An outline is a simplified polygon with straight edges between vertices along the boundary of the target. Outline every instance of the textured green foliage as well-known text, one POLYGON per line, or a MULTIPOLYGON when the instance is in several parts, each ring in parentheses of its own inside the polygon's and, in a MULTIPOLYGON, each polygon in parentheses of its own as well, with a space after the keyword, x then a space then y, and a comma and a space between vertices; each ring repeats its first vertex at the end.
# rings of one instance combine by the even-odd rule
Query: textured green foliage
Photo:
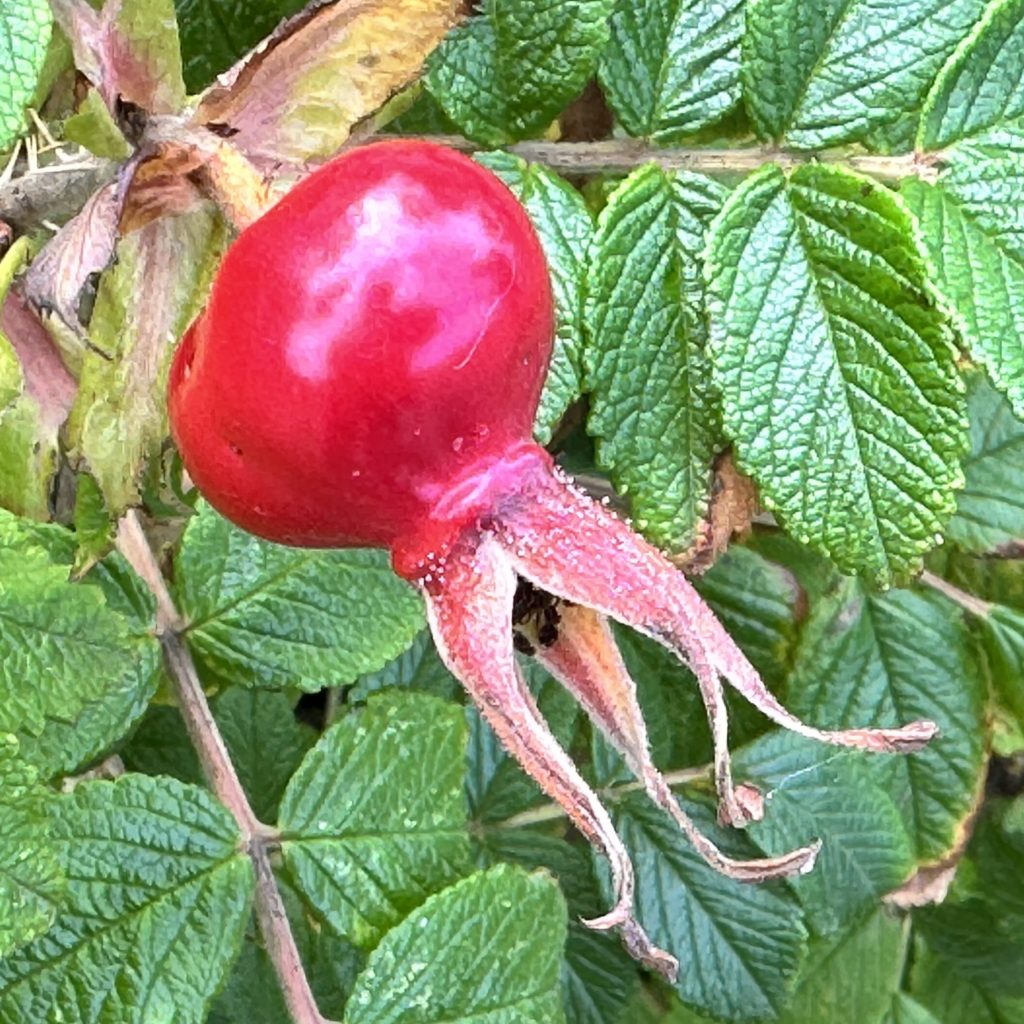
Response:
MULTIPOLYGON (((806 935, 796 902, 778 886, 745 884, 728 880, 715 873, 689 846, 666 815, 637 794, 630 794, 615 807, 615 823, 632 855, 637 873, 637 901, 639 916, 656 944, 686 952, 687 964, 675 986, 684 1001, 710 1013, 737 1020, 776 1016, 785 1004, 788 984, 801 962, 806 935)), ((719 839, 728 838, 730 848, 739 847, 750 857, 750 845, 719 835, 719 839)), ((707 814, 697 816, 703 831, 714 833, 707 814)))
POLYGON ((502 866, 469 878, 431 898, 380 942, 357 981, 346 1011, 344 1024, 473 1024, 486 1020, 488 1024, 561 1024, 564 1020, 558 987, 559 958, 566 931, 566 910, 555 885, 548 879, 502 866))
POLYGON ((5 698, 0 707, 0 729, 18 735, 24 757, 39 767, 44 776, 71 770, 121 737, 145 708, 155 689, 159 654, 155 640, 107 603, 100 588, 68 582, 68 566, 54 563, 41 549, 27 546, 21 548, 0 546, 0 684, 5 698))
POLYGON ((430 895, 460 876, 468 866, 469 846, 462 786, 465 727, 461 709, 423 694, 388 694, 371 698, 366 709, 352 713, 328 731, 307 756, 289 784, 279 810, 285 862, 298 887, 332 929, 360 947, 373 947, 383 934, 430 895))
POLYGON ((1024 226, 1020 212, 1024 205, 1024 87, 1024 6, 1020 2, 992 4, 983 23, 947 65, 931 93, 917 145, 924 150, 942 149, 942 172, 935 187, 909 180, 902 189, 920 223, 943 289, 956 306, 971 354, 986 366, 995 385, 1007 395, 1017 416, 1024 415, 1024 226))
POLYGON ((974 373, 968 382, 968 405, 971 435, 971 451, 964 461, 965 487, 958 497, 957 512, 948 525, 946 535, 964 550, 980 554, 1024 539, 1024 423, 1017 419, 1007 401, 1002 398, 981 373, 974 373))
POLYGON ((615 191, 601 215, 591 257, 586 312, 589 342, 585 355, 587 386, 592 395, 588 430, 597 440, 597 459, 630 501, 635 525, 657 544, 680 550, 690 543, 710 500, 711 460, 719 444, 717 409, 708 389, 708 364, 704 350, 703 299, 699 260, 707 227, 725 197, 724 189, 709 179, 688 173, 668 174, 653 166, 637 170, 615 191))
POLYGON ((910 757, 876 756, 862 762, 865 770, 873 771, 901 812, 918 859, 938 859, 952 847, 975 800, 984 753, 984 690, 965 627, 956 607, 940 598, 904 590, 875 596, 854 580, 838 582, 835 593, 813 609, 804 630, 788 695, 790 707, 808 721, 824 727, 852 727, 866 724, 895 725, 923 718, 937 722, 942 735, 921 752, 910 757))
POLYGON ((581 90, 595 68, 599 54, 608 39, 608 17, 616 0, 486 0, 484 17, 473 18, 449 35, 431 58, 426 84, 447 115, 469 136, 491 146, 539 134, 581 90))
POLYGON ((886 790, 863 765, 861 758, 777 731, 744 749, 736 760, 736 775, 757 785, 769 802, 764 820, 749 827, 752 838, 770 854, 777 855, 819 838, 824 845, 812 873, 791 882, 806 911, 808 921, 818 934, 832 933, 852 922, 910 875, 916 863, 900 812, 886 790))
POLYGON ((201 667, 220 681, 270 687, 295 686, 309 690, 350 681, 364 672, 376 670, 403 650, 422 625, 421 603, 412 589, 393 575, 384 552, 364 550, 322 551, 290 548, 262 541, 231 525, 204 504, 187 529, 177 561, 178 597, 189 622, 186 637, 201 667))
POLYGON ((18 742, 13 736, 0 734, 0 958, 45 931, 53 921, 56 905, 64 889, 63 867, 50 832, 51 816, 50 803, 51 795, 38 783, 36 771, 18 757, 18 742))
POLYGON ((556 329, 552 359, 536 419, 535 431, 538 442, 546 443, 569 405, 578 398, 581 390, 583 335, 583 287, 587 253, 593 233, 593 222, 582 196, 564 180, 539 164, 529 164, 506 153, 481 154, 477 159, 501 178, 523 204, 530 215, 543 245, 551 276, 556 312, 556 329))
POLYGON ((305 5, 302 0, 246 0, 175 0, 174 5, 177 10, 186 85, 190 93, 196 93, 211 83, 217 74, 225 71, 274 29, 282 19, 298 12, 305 5))
POLYGON ((742 69, 745 101, 759 132, 764 138, 781 139, 796 147, 813 148, 867 140, 886 147, 910 148, 912 121, 908 132, 906 114, 916 112, 943 63, 984 10, 985 0, 861 0, 756 0, 748 5, 742 69))
POLYGON ((647 137, 667 145, 716 121, 731 111, 740 101, 740 44, 743 33, 743 6, 739 0, 633 0, 619 3, 611 19, 611 41, 602 54, 599 77, 610 105, 630 135, 647 137))
POLYGON ((64 907, 49 933, 0 962, 0 1021, 62 1021, 68 1024, 92 1024, 97 1021, 143 1024, 173 1019, 178 1024, 202 1024, 208 1001, 221 984, 237 953, 249 908, 252 874, 248 859, 237 851, 238 835, 230 816, 203 791, 169 780, 126 775, 115 783, 86 783, 55 804, 53 836, 63 849, 69 882, 64 907))
POLYGON ((725 429, 735 441, 741 464, 760 482, 765 503, 780 514, 791 533, 829 554, 842 568, 883 584, 912 572, 953 510, 967 426, 949 324, 938 304, 907 213, 891 193, 866 179, 833 167, 808 165, 789 178, 770 165, 734 192, 712 230, 709 253, 713 370, 722 392, 725 429))
POLYGON ((419 633, 405 651, 377 672, 367 674, 361 677, 348 693, 349 701, 355 703, 363 702, 369 694, 388 687, 406 688, 428 692, 447 700, 454 700, 463 692, 460 684, 440 659, 429 631, 425 629, 419 633))
POLYGON ((44 63, 51 32, 52 18, 47 0, 18 0, 12 4, 5 3, 0 13, 0 151, 4 150, 20 133, 24 126, 24 113, 32 98, 44 63))

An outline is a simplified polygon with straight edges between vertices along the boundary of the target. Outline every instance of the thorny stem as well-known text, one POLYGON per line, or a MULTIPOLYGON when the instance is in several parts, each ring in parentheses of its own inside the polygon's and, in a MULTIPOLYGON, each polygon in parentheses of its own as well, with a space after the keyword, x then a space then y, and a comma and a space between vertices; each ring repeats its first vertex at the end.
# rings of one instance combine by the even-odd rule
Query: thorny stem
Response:
POLYGON ((267 952, 275 968, 288 1009, 295 1024, 331 1024, 318 1011, 271 867, 270 852, 276 838, 272 830, 258 820, 247 798, 208 703, 190 653, 180 634, 185 625, 169 592, 165 580, 135 512, 130 511, 119 521, 117 548, 152 592, 157 604, 156 633, 162 645, 165 661, 189 736, 199 756, 203 774, 214 793, 234 817, 241 833, 245 849, 252 862, 256 879, 254 903, 256 915, 267 952))
POLYGON ((958 605, 970 614, 982 618, 988 617, 993 610, 993 605, 959 588, 926 569, 919 578, 922 583, 941 594, 958 605))
MULTIPOLYGON (((511 816, 492 827, 499 828, 520 828, 555 820, 565 816, 566 812, 559 804, 551 802, 511 816)), ((683 769, 663 774, 664 781, 670 786, 681 785, 710 779, 712 765, 683 769)), ((597 792, 599 797, 613 800, 622 795, 633 792, 644 791, 644 782, 633 782, 607 787, 597 792)))

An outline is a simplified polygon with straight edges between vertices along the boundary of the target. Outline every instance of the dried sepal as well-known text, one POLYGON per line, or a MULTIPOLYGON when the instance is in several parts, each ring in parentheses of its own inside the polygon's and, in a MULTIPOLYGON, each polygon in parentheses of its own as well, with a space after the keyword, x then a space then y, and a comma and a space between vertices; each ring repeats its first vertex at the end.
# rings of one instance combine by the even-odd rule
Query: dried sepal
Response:
POLYGON ((618 929, 634 958, 671 979, 679 967, 674 957, 653 945, 633 915, 634 875, 629 856, 606 810, 545 724, 515 664, 511 629, 516 577, 504 552, 492 537, 485 534, 478 538, 468 537, 425 575, 422 586, 426 599, 428 618, 440 656, 463 685, 501 741, 535 781, 557 803, 586 838, 609 859, 616 903, 607 914, 584 923, 596 930, 618 929))

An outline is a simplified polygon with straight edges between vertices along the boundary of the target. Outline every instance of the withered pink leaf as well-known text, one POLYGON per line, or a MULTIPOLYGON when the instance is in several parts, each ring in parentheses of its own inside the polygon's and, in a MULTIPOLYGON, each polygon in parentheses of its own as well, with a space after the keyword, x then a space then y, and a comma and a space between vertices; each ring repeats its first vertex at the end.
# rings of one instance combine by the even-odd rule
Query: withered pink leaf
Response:
POLYGON ((124 198, 125 182, 129 176, 122 174, 119 180, 108 184, 93 194, 79 214, 74 217, 47 243, 33 262, 24 279, 25 296, 39 309, 56 312, 66 324, 77 332, 81 331, 78 309, 80 294, 90 276, 105 269, 112 259, 118 234, 118 223, 124 198))
POLYGON ((353 125, 380 107, 390 96, 414 79, 429 54, 456 20, 454 0, 317 0, 283 25, 204 94, 193 121, 228 134, 233 144, 258 165, 303 164, 330 156, 348 139, 353 125))
POLYGON ((113 114, 120 98, 150 113, 169 114, 180 112, 185 96, 175 10, 172 0, 107 0, 98 12, 84 0, 50 0, 55 18, 71 43, 76 67, 91 81, 113 114))

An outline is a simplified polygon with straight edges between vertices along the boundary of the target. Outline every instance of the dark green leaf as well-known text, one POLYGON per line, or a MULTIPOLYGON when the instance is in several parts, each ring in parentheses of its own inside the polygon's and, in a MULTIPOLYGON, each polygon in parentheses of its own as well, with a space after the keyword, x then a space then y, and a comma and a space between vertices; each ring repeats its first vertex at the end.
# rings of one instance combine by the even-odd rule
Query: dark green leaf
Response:
POLYGON ((803 633, 788 694, 791 709, 809 722, 824 727, 893 726, 919 719, 932 719, 942 732, 924 751, 908 756, 876 755, 862 762, 882 783, 902 813, 919 859, 939 859, 952 848, 975 801, 984 759, 985 691, 958 608, 938 596, 897 589, 881 595, 870 594, 857 581, 843 580, 834 596, 814 607, 803 633))
POLYGON ((376 670, 406 648, 423 623, 421 603, 415 592, 392 573, 385 552, 362 550, 315 551, 286 547, 262 541, 228 523, 205 504, 187 528, 177 560, 177 589, 179 604, 189 621, 186 637, 201 669, 223 682, 272 687, 296 686, 310 691, 351 681, 363 673, 376 670))
POLYGON ((51 795, 38 783, 36 770, 18 758, 18 742, 13 736, 0 734, 0 958, 47 930, 51 924, 64 887, 63 866, 51 834, 51 795))
MULTIPOLYGON (((630 851, 637 873, 637 905, 639 918, 655 943, 678 954, 684 965, 675 989, 687 1003, 733 1021, 777 1016, 786 1003, 788 986, 802 959, 806 936, 797 903, 778 886, 742 884, 719 876, 691 849, 667 816, 638 795, 630 794, 616 806, 614 816, 619 832, 630 851)), ((709 815, 700 814, 697 823, 709 833, 709 815)), ((744 842, 746 856, 751 850, 744 842)))
POLYGON ((526 875, 518 869, 502 866, 470 877, 430 899, 382 939, 356 983, 343 1024, 539 1024, 564 1024, 559 987, 559 963, 566 932, 566 909, 554 883, 540 874, 526 875))
POLYGON ((60 1021, 66 1024, 93 1024, 98 1021, 139 1024, 173 1020, 177 1024, 202 1024, 209 999, 220 987, 239 950, 253 883, 250 861, 238 851, 239 837, 231 816, 204 791, 170 780, 127 775, 115 782, 85 783, 56 804, 53 836, 63 846, 69 881, 65 906, 49 933, 0 962, 0 1021, 60 1021))
POLYGON ((887 148, 908 144, 912 135, 902 123, 905 114, 917 111, 939 69, 984 11, 985 0, 905 0, 895 5, 886 0, 772 0, 748 5, 742 70, 746 104, 762 137, 784 139, 790 145, 810 149, 864 140, 887 148))
POLYGON ((364 702, 370 694, 390 687, 420 690, 448 700, 456 700, 462 692, 461 685, 449 671, 438 655, 430 631, 425 629, 416 635, 411 645, 401 654, 378 671, 364 675, 357 681, 347 695, 348 700, 355 703, 364 702))
POLYGON ((899 811, 888 793, 863 766, 863 756, 837 751, 778 730, 741 751, 734 761, 737 777, 757 785, 766 798, 766 818, 750 826, 749 834, 769 855, 779 855, 819 838, 824 844, 813 871, 791 883, 806 910, 808 921, 818 934, 829 934, 852 923, 888 892, 898 887, 914 871, 915 857, 899 811))
POLYGON ((651 165, 635 172, 615 190, 601 214, 591 257, 586 313, 589 341, 585 354, 587 385, 592 394, 588 430, 597 440, 598 463, 609 471, 618 489, 630 499, 635 525, 659 546, 679 550, 691 543, 709 506, 713 456, 721 445, 717 405, 708 392, 708 365, 704 350, 703 297, 699 260, 707 227, 726 195, 723 188, 708 178, 681 172, 671 175, 651 165))
POLYGON ((1024 424, 1015 417, 1009 403, 991 386, 982 373, 974 373, 968 381, 968 409, 971 427, 971 452, 964 461, 965 487, 958 497, 957 511, 947 527, 947 537, 964 550, 979 554, 996 550, 1001 546, 1024 540, 1024 424))
POLYGON ((608 17, 616 0, 487 0, 483 17, 473 18, 450 34, 431 58, 426 84, 447 115, 471 137, 491 146, 538 134, 580 92, 595 69, 599 53, 608 40, 608 17))
POLYGON ((724 117, 740 101, 740 44, 743 34, 744 4, 738 0, 632 0, 619 3, 611 19, 611 40, 601 57, 600 80, 611 107, 631 135, 648 137, 667 145, 724 117))
POLYGON ((428 896, 462 875, 468 865, 469 843, 462 786, 465 727, 462 709, 427 695, 409 692, 373 696, 365 709, 351 713, 330 729, 309 753, 289 783, 281 804, 279 823, 286 866, 303 894, 333 930, 358 946, 368 948, 428 896))
POLYGON ((725 427, 736 443, 740 465, 757 479, 764 499, 797 538, 826 552, 844 569, 883 584, 913 572, 954 509, 967 426, 950 325, 939 306, 907 212, 889 191, 837 167, 809 164, 787 177, 772 165, 752 177, 731 196, 711 232, 708 264, 712 317, 712 366, 723 395, 725 427))
POLYGON ((477 156, 478 161, 500 176, 526 208, 540 237, 550 270, 556 310, 556 331, 552 358, 536 419, 535 432, 538 441, 546 444, 569 405, 578 398, 581 390, 583 337, 583 286, 588 250, 594 231, 593 220, 582 196, 564 180, 539 164, 530 164, 507 153, 496 152, 477 156))

